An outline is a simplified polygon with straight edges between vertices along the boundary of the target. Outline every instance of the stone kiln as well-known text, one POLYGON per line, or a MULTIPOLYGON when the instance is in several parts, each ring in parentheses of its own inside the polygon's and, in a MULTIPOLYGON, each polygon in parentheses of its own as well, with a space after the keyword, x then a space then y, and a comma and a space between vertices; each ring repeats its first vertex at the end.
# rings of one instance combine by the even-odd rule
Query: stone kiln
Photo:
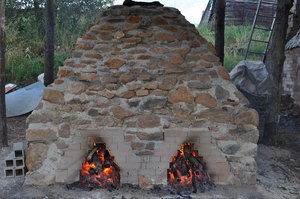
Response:
POLYGON ((247 107, 248 102, 229 80, 229 75, 216 56, 213 46, 201 37, 193 25, 187 22, 177 9, 165 7, 135 7, 114 6, 103 12, 100 17, 77 42, 76 47, 71 58, 66 60, 63 67, 59 67, 58 78, 55 82, 46 88, 40 105, 28 118, 29 127, 26 134, 28 145, 26 165, 29 171, 26 176, 26 184, 70 183, 78 180, 79 171, 92 143, 99 139, 105 143, 121 169, 121 183, 138 184, 142 187, 150 187, 154 184, 167 184, 167 171, 172 158, 183 143, 192 143, 207 164, 209 174, 216 184, 255 184, 256 176, 256 166, 255 159, 258 136, 258 117, 255 111, 247 107))

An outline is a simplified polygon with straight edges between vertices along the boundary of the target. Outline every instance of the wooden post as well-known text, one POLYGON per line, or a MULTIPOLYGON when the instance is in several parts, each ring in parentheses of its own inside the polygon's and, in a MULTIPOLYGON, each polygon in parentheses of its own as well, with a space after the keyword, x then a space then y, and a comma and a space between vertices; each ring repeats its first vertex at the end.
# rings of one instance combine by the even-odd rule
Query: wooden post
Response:
POLYGON ((55 0, 47 0, 46 3, 46 32, 45 51, 45 59, 44 78, 44 82, 45 86, 47 86, 52 83, 53 83, 54 79, 54 43, 55 23, 55 0))
POLYGON ((220 59, 220 61, 223 65, 224 59, 224 38, 225 20, 225 16, 226 0, 216 0, 215 9, 214 14, 215 12, 215 46, 217 54, 216 54, 220 59))
POLYGON ((285 58, 284 51, 285 53, 285 47, 287 40, 286 40, 288 24, 288 19, 291 8, 294 0, 278 0, 277 13, 272 37, 270 41, 270 45, 267 53, 265 63, 266 67, 274 82, 274 86, 271 90, 270 104, 269 102, 266 115, 265 122, 265 126, 262 141, 265 144, 273 144, 275 136, 278 134, 279 110, 280 107, 281 89, 283 66, 285 58))
POLYGON ((6 44, 5 25, 5 0, 0 0, 0 117, 1 119, 0 130, 2 133, 2 143, 4 147, 8 147, 7 131, 6 114, 5 95, 5 58, 6 44))

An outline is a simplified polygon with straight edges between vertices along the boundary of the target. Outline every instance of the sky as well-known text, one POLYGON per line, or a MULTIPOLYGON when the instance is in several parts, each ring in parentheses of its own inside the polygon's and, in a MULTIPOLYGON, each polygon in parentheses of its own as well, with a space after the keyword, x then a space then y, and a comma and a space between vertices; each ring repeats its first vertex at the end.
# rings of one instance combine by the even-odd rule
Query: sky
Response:
MULTIPOLYGON (((209 0, 159 0, 161 3, 168 7, 174 7, 180 10, 180 11, 190 23, 197 25, 200 21, 201 19, 202 13, 205 9, 207 5, 208 1, 209 0)), ((120 5, 122 4, 124 0, 115 0, 114 6, 115 5, 120 5)), ((156 0, 135 0, 137 1, 150 2, 156 0)))

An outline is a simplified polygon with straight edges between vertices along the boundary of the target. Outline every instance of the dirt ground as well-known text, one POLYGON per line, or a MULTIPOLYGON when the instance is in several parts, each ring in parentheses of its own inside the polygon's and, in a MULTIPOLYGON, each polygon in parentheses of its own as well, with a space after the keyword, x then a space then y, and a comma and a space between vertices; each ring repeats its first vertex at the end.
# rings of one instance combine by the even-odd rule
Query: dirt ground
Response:
POLYGON ((48 186, 23 186, 24 177, 14 178, 4 178, 4 159, 12 150, 12 144, 15 142, 25 142, 25 131, 27 127, 25 121, 28 115, 8 119, 9 143, 9 147, 0 149, 0 199, 74 199, 78 198, 89 199, 141 199, 145 198, 154 199, 186 199, 190 198, 197 199, 300 199, 300 146, 289 147, 286 144, 286 149, 261 145, 258 146, 257 164, 258 168, 257 177, 257 185, 253 187, 231 186, 217 185, 214 189, 204 193, 173 193, 166 187, 156 187, 151 190, 142 190, 137 187, 130 185, 122 185, 118 190, 110 191, 101 189, 89 191, 75 190, 68 190, 64 184, 59 184, 48 186))

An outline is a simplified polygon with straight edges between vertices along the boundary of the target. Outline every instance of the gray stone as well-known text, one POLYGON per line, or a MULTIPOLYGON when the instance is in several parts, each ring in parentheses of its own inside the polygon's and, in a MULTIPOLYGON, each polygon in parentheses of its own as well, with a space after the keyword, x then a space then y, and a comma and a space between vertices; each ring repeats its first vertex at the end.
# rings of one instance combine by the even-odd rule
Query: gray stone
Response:
POLYGON ((151 97, 149 98, 148 98, 141 102, 140 109, 143 110, 153 109, 160 108, 164 107, 167 101, 167 98, 165 97, 151 97))
POLYGON ((94 109, 90 109, 88 112, 88 115, 93 117, 94 116, 98 116, 99 114, 98 110, 94 109))
POLYGON ((225 153, 226 154, 234 154, 240 149, 240 145, 237 142, 233 141, 218 141, 217 144, 221 151, 225 153))
POLYGON ((217 85, 215 89, 215 94, 217 99, 222 100, 227 100, 230 96, 230 95, 229 91, 226 90, 222 87, 218 85, 217 85))
POLYGON ((194 89, 208 89, 212 87, 212 84, 209 82, 193 81, 188 83, 188 87, 194 89))

